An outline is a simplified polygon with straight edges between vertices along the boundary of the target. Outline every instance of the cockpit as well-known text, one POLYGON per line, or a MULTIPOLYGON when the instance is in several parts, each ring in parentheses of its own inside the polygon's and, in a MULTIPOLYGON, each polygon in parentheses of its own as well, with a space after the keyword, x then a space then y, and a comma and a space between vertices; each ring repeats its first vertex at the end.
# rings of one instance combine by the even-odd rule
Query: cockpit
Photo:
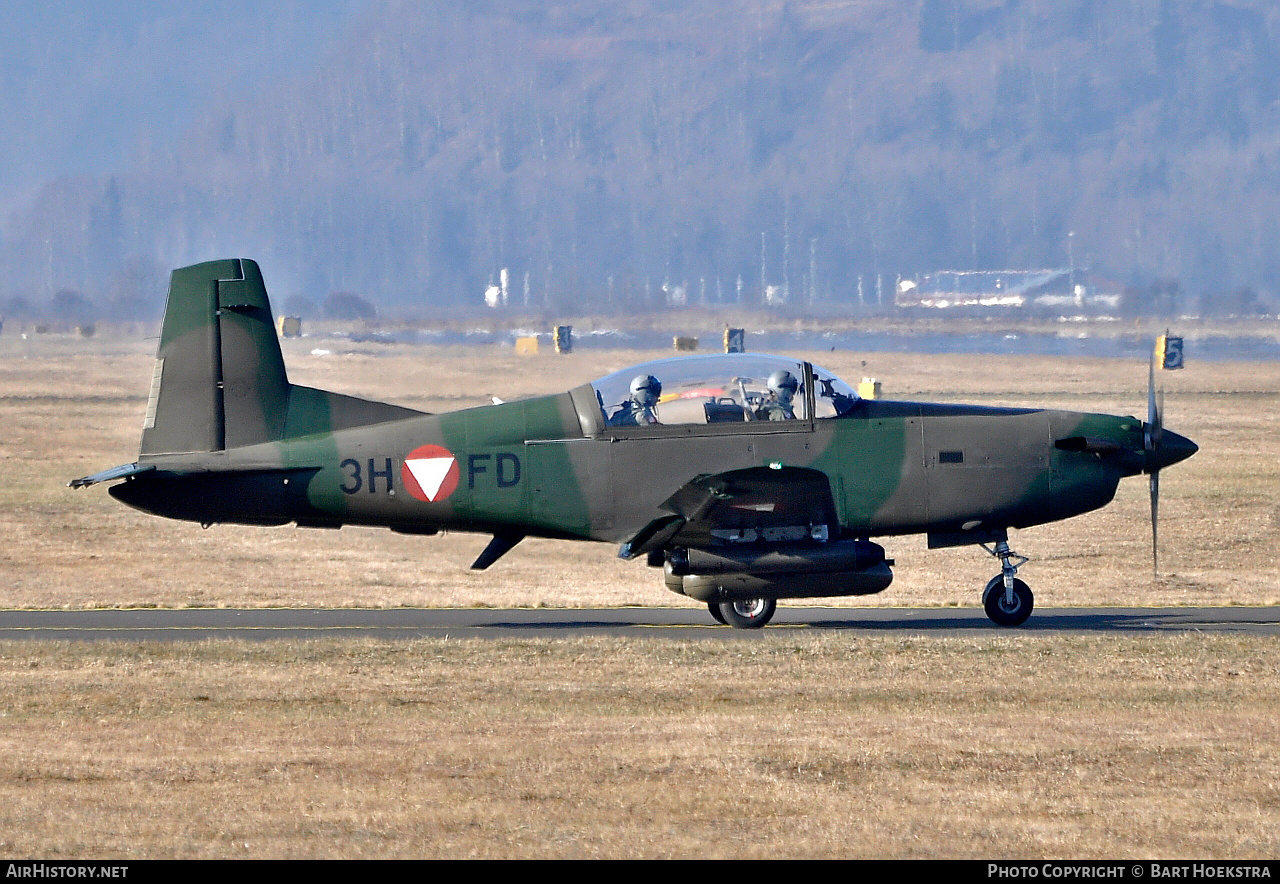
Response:
POLYGON ((600 410, 601 429, 659 427, 712 428, 720 424, 729 429, 756 422, 768 422, 773 429, 786 429, 786 423, 838 417, 850 411, 859 400, 855 391, 836 376, 810 363, 765 354, 723 354, 669 358, 632 366, 599 379, 590 385, 600 410))

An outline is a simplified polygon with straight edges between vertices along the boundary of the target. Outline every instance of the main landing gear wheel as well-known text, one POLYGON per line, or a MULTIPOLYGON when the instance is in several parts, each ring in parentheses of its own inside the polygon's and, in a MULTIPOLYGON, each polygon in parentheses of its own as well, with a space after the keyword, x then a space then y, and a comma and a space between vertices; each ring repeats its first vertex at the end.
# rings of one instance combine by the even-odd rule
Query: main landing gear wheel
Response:
POLYGON ((1006 589, 1003 575, 997 575, 986 586, 983 596, 983 605, 988 616, 995 624, 1003 626, 1020 626, 1030 617, 1034 604, 1034 596, 1026 583, 1014 577, 1011 588, 1006 589))
POLYGON ((710 602, 706 604, 713 619, 718 623, 722 625, 728 625, 720 609, 720 603, 716 602, 710 602))
POLYGON ((770 621, 776 610, 776 600, 771 598, 756 598, 720 603, 712 608, 714 618, 718 607, 719 616, 715 618, 737 629, 752 629, 761 628, 770 621))

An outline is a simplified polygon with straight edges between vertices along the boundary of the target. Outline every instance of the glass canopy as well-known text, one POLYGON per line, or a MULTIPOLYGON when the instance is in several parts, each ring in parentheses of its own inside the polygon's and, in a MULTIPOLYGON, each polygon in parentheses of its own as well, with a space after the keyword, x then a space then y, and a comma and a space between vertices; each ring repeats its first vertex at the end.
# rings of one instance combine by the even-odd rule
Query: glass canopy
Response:
POLYGON ((854 390, 832 374, 812 364, 766 354, 723 354, 671 358, 635 365, 592 382, 607 425, 618 426, 738 423, 836 417, 850 410, 858 398, 854 390))

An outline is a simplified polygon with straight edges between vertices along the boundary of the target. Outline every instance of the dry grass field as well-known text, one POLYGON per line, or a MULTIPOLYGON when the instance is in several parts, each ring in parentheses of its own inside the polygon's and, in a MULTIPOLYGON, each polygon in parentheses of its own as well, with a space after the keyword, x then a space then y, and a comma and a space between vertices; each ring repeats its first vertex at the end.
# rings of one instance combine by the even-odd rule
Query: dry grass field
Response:
MULTIPOLYGON (((1013 632, 966 638, 770 631, 720 642, 632 640, 107 644, 2 643, 0 655, 0 850, 11 856, 70 857, 1275 857, 1280 851, 1280 651, 1273 640, 1224 635, 1038 636, 1013 632)), ((135 457, 155 342, 120 336, 23 338, 0 336, 0 607, 244 605, 681 605, 651 569, 615 560, 611 546, 527 541, 482 576, 466 569, 486 540, 464 534, 418 539, 370 529, 262 529, 165 522, 121 507, 100 488, 72 492, 65 482, 135 457)), ((1161 577, 1152 579, 1145 479, 1126 480, 1112 506, 1074 520, 1016 533, 1012 546, 1033 559, 1022 571, 1041 605, 1280 604, 1279 363, 1196 363, 1193 351, 1186 371, 1164 374, 1167 425, 1202 445, 1198 455, 1162 474, 1161 577)), ((617 350, 518 358, 510 349, 387 346, 306 339, 286 342, 292 380, 435 411, 563 389, 660 353, 617 350)), ((876 375, 888 396, 1145 414, 1146 365, 1118 361, 833 353, 807 355, 849 380, 876 375)), ((898 564, 894 586, 861 604, 974 605, 995 563, 976 549, 927 551, 921 537, 886 541, 898 564)))
POLYGON ((12 857, 538 857, 1275 858, 1280 851, 1280 652, 1275 643, 1225 636, 933 638, 766 632, 723 642, 644 640, 189 643, 134 645, 0 644, 0 852, 12 857))

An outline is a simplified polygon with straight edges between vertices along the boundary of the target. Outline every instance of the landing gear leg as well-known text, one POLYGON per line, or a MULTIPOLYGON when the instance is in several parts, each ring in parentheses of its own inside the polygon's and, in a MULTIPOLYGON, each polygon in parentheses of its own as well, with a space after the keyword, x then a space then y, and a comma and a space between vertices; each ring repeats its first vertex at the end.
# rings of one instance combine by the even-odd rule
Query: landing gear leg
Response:
POLYGON ((1007 541, 1002 539, 992 547, 982 544, 986 551, 1001 561, 1001 573, 992 579, 986 586, 983 593, 984 608, 989 618, 999 626, 1018 626, 1025 622, 1031 614, 1034 604, 1034 597, 1027 584, 1015 576, 1019 567, 1027 562, 1028 558, 1012 552, 1007 541))

